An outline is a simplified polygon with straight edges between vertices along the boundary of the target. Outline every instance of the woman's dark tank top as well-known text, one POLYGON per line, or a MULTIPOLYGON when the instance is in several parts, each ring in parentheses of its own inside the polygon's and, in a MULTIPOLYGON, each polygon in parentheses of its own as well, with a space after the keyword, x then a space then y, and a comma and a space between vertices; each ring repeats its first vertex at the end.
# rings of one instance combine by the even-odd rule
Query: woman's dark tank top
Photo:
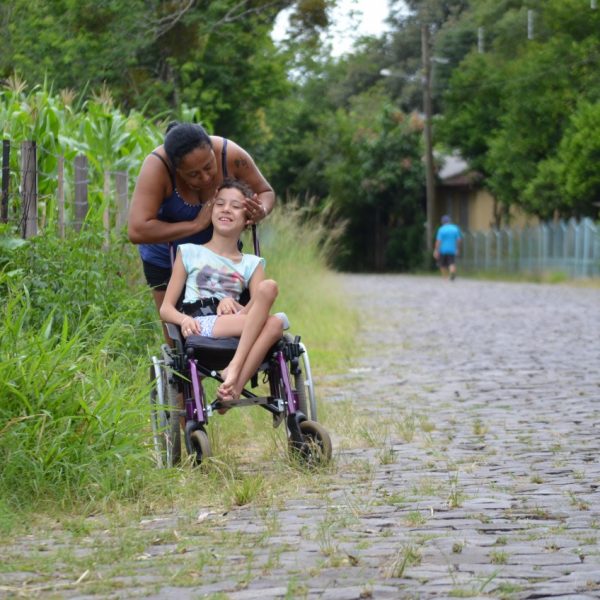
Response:
MULTIPOLYGON (((201 205, 189 205, 178 193, 176 187, 175 174, 170 165, 157 152, 152 152, 152 154, 163 162, 168 172, 172 182, 173 192, 163 200, 157 215, 158 220, 172 223, 193 220, 198 214, 201 209, 201 205)), ((164 268, 171 268, 171 260, 170 247, 172 247, 175 255, 178 244, 188 243, 203 244, 210 240, 212 236, 212 224, 208 228, 190 236, 176 240, 171 243, 139 244, 139 252, 142 260, 156 266, 164 268)), ((221 158, 223 178, 228 177, 227 164, 227 139, 223 137, 223 148, 221 154, 221 158)))

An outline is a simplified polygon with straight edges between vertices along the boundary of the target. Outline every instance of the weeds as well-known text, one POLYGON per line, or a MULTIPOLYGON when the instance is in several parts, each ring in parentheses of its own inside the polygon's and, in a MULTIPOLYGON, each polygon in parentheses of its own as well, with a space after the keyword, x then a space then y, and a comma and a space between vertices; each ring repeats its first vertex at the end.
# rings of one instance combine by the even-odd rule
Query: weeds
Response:
POLYGON ((384 570, 384 576, 388 578, 402 578, 407 568, 420 564, 421 560, 421 554, 420 549, 412 545, 405 545, 399 550, 384 570))

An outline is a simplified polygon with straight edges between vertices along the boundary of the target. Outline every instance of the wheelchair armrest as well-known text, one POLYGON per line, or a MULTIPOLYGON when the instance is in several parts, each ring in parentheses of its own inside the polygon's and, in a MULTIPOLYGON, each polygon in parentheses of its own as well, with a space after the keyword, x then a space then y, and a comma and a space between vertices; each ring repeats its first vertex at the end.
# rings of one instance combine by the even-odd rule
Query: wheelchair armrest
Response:
POLYGON ((288 330, 290 326, 289 320, 287 316, 284 312, 277 312, 279 313, 274 313, 274 316, 278 317, 282 322, 283 324, 283 328, 284 330, 288 330))
POLYGON ((178 326, 172 323, 165 323, 166 328, 169 336, 173 341, 175 345, 176 350, 178 354, 183 354, 184 342, 180 330, 178 326))

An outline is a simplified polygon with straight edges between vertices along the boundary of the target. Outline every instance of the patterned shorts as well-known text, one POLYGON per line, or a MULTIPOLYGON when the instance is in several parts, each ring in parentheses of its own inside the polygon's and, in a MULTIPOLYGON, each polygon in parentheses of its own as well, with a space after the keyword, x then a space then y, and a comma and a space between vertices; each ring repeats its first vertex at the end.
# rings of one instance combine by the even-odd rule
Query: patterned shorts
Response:
POLYGON ((206 337, 213 337, 213 331, 215 323, 218 317, 217 315, 209 315, 207 316, 201 316, 195 317, 195 321, 199 322, 200 328, 200 335, 206 337))

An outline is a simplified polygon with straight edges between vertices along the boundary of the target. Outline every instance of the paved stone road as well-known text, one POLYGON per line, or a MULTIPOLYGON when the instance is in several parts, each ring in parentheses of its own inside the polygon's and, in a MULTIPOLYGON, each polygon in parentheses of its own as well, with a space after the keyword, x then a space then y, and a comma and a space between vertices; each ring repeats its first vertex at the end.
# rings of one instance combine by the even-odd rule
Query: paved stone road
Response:
MULTIPOLYGON (((213 531, 236 541, 241 551, 222 556, 201 542, 187 546, 184 557, 177 554, 177 539, 169 544, 160 533, 177 526, 178 516, 141 523, 161 541, 147 544, 136 574, 123 579, 123 591, 106 597, 255 599, 286 598, 320 599, 485 597, 502 598, 600 598, 600 459, 600 289, 458 280, 452 283, 436 278, 393 276, 343 276, 341 282, 364 316, 361 338, 363 357, 346 375, 319 382, 319 394, 337 408, 337 470, 326 493, 308 489, 304 497, 285 503, 274 520, 250 507, 221 516, 202 515, 213 531), (166 578, 152 561, 168 554, 182 574, 166 578)), ((70 589, 63 596, 94 598, 93 589, 70 589)))

